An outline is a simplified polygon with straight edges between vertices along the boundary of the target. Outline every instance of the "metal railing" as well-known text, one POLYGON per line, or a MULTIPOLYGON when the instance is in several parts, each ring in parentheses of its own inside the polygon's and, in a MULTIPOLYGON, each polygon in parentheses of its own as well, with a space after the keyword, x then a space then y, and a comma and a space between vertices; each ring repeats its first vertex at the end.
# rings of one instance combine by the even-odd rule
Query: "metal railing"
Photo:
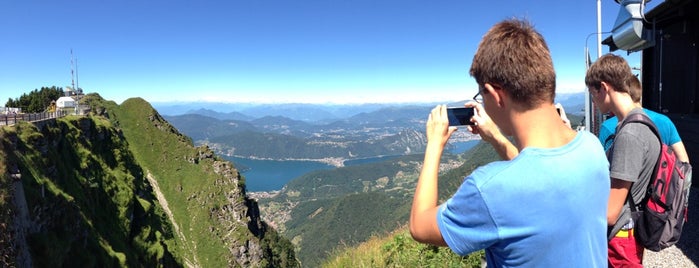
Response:
POLYGON ((34 122, 62 117, 71 113, 59 110, 54 112, 32 113, 8 114, 0 114, 0 125, 13 125, 21 121, 34 122))

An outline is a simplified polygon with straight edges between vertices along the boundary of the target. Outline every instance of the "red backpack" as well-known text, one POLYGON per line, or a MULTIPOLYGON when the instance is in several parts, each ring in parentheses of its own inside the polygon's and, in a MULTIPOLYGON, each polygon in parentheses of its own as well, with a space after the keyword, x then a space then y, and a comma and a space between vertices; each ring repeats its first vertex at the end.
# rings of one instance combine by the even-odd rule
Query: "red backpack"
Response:
POLYGON ((629 192, 628 198, 634 222, 634 228, 635 238, 646 248, 656 252, 673 245, 680 239, 683 226, 687 219, 689 194, 691 183, 692 166, 688 163, 679 161, 671 147, 663 143, 655 124, 644 114, 635 113, 630 115, 622 123, 617 132, 625 125, 632 122, 642 123, 648 126, 658 138, 661 144, 661 151, 655 168, 644 197, 640 204, 635 204, 629 192))

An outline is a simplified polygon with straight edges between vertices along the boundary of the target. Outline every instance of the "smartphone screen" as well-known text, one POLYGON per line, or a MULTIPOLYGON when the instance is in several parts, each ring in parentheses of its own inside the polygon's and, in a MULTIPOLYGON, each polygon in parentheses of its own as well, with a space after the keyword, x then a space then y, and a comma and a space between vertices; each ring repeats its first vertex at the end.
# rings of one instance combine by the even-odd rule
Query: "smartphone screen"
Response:
POLYGON ((449 126, 472 125, 474 124, 470 120, 474 113, 474 108, 467 108, 461 107, 459 108, 447 108, 447 113, 449 122, 449 126))

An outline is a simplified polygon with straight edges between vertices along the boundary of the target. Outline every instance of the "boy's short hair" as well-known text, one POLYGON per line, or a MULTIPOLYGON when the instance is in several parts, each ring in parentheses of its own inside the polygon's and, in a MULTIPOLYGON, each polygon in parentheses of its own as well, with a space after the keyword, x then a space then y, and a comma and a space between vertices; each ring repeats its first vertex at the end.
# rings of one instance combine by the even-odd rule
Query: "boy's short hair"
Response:
POLYGON ((601 87, 601 83, 604 82, 612 86, 615 91, 625 93, 632 95, 629 90, 629 83, 628 81, 633 75, 629 66, 626 60, 620 56, 613 54, 606 54, 601 57, 591 65, 586 74, 585 79, 585 83, 588 88, 593 88, 598 89, 601 87))
POLYGON ((542 35, 536 31, 527 20, 509 19, 496 24, 484 35, 474 56, 470 70, 470 75, 475 78, 480 87, 487 83, 497 86, 508 92, 512 99, 526 109, 531 109, 543 103, 553 103, 555 96, 555 73, 549 49, 542 35))
POLYGON ((637 76, 633 75, 631 75, 627 81, 627 85, 629 88, 629 94, 634 102, 636 103, 640 103, 641 98, 642 94, 642 87, 640 82, 637 76))

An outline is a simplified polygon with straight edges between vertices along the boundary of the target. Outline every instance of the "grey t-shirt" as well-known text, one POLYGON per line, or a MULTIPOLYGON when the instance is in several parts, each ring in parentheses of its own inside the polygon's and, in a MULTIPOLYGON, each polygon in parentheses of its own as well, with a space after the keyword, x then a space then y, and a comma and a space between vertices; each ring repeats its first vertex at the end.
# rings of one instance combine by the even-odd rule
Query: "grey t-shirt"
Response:
MULTIPOLYGON (((631 193, 635 204, 639 204, 642 200, 646 192, 647 187, 658 159, 659 154, 661 149, 661 145, 658 139, 649 127, 641 123, 629 123, 621 129, 617 131, 610 157, 610 178, 633 182, 630 192, 631 193)), ((627 201, 624 206, 617 222, 611 232, 615 233, 630 220, 630 209, 627 201)), ((638 113, 644 113, 640 107, 632 110, 629 114, 638 113)))

